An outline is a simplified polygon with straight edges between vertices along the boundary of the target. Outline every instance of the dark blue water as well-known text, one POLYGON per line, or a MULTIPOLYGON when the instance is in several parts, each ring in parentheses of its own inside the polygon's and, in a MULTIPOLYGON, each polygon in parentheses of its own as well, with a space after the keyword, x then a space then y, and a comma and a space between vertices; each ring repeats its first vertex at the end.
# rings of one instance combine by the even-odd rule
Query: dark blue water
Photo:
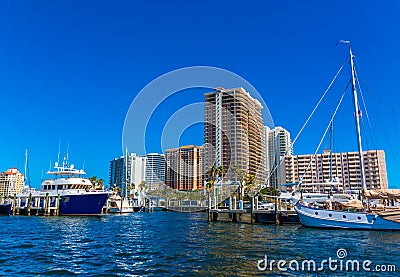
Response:
POLYGON ((361 276, 395 276, 397 272, 377 272, 329 270, 326 265, 322 271, 312 271, 297 269, 284 272, 273 266, 271 270, 260 271, 257 267, 257 261, 267 257, 268 263, 272 259, 284 259, 288 263, 292 260, 302 261, 312 259, 318 263, 330 257, 337 259, 337 250, 341 248, 347 251, 346 259, 371 260, 372 266, 394 264, 398 273, 400 269, 400 232, 380 232, 323 230, 309 229, 298 225, 292 226, 257 225, 221 222, 207 223, 206 214, 199 213, 191 214, 168 212, 155 212, 153 213, 137 213, 126 215, 104 215, 96 217, 44 217, 6 216, 0 217, 0 275, 39 276, 71 276, 75 275, 90 276, 250 276, 297 275, 318 276, 322 275, 361 276))

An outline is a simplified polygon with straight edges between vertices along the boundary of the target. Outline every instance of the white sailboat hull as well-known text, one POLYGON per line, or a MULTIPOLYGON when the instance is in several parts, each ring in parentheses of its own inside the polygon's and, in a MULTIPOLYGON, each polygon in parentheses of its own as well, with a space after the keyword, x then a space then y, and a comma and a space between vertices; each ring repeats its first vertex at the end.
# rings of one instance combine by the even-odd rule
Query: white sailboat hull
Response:
POLYGON ((400 231, 400 223, 393 221, 384 219, 383 217, 377 214, 358 212, 352 212, 320 209, 308 207, 299 202, 296 204, 295 209, 299 217, 300 221, 304 226, 317 228, 338 229, 348 229, 371 230, 395 230, 400 231))

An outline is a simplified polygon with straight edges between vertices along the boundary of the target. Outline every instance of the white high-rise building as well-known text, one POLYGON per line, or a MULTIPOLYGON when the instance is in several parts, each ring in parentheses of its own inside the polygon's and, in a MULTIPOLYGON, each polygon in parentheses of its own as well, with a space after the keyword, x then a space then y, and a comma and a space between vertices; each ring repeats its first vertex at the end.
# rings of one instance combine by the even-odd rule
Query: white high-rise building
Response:
POLYGON ((289 131, 280 126, 271 129, 265 125, 265 129, 266 148, 266 152, 267 176, 271 176, 267 182, 270 186, 277 188, 281 184, 285 182, 284 178, 281 177, 281 171, 282 165, 283 164, 279 165, 281 159, 286 155, 293 155, 293 148, 289 149, 292 143, 289 131))
POLYGON ((116 187, 114 186, 121 188, 121 196, 128 196, 129 187, 133 184, 138 187, 142 181, 145 181, 146 171, 146 157, 142 156, 138 156, 134 153, 130 153, 127 158, 127 160, 125 156, 121 156, 120 158, 116 158, 110 162, 110 184, 111 188, 116 187))
POLYGON ((153 189, 153 185, 156 184, 165 184, 165 169, 166 165, 165 156, 164 154, 155 153, 151 153, 146 156, 147 157, 146 164, 146 177, 145 175, 146 184, 150 186, 151 189, 153 189))

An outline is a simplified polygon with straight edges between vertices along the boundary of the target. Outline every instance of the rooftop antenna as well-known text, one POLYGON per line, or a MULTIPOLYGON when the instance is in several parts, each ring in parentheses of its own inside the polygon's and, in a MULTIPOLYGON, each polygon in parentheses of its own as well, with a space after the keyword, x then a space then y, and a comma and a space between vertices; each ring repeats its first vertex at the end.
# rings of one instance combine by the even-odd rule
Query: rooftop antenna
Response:
POLYGON ((58 155, 57 163, 59 164, 60 162, 60 153, 61 139, 59 139, 58 155))
POLYGON ((67 163, 69 158, 69 156, 68 158, 69 152, 69 141, 68 139, 67 148, 66 157, 67 163))

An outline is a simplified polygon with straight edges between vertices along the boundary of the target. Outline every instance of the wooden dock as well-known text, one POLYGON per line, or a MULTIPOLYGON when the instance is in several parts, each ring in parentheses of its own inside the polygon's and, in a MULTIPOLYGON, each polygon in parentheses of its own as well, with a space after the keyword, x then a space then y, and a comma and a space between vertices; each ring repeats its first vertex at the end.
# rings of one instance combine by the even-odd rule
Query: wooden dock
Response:
POLYGON ((48 192, 44 195, 38 195, 32 196, 32 194, 26 196, 22 196, 18 197, 15 193, 12 203, 13 202, 11 214, 14 215, 28 215, 26 216, 34 215, 39 216, 37 215, 48 216, 55 216, 59 215, 59 211, 60 195, 54 196, 50 196, 48 192))
POLYGON ((258 210, 258 201, 253 199, 250 208, 243 208, 243 204, 242 200, 237 203, 235 198, 230 197, 229 201, 230 205, 227 207, 222 207, 216 208, 208 207, 208 222, 225 221, 231 222, 250 223, 279 224, 300 224, 299 218, 293 207, 283 206, 276 204, 275 209, 271 210, 258 210))

